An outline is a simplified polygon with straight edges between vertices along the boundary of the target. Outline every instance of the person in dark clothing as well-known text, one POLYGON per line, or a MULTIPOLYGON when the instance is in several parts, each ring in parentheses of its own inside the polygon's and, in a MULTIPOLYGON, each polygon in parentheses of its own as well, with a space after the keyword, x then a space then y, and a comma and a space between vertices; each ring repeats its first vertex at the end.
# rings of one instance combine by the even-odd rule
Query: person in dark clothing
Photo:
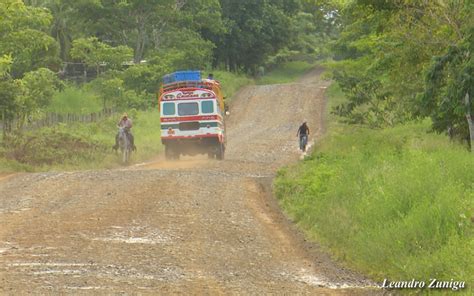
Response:
POLYGON ((309 136, 310 132, 308 125, 307 127, 307 122, 305 122, 307 121, 303 122, 301 126, 300 126, 298 130, 297 135, 298 136, 306 135, 309 136))
POLYGON ((307 123, 305 120, 299 128, 297 132, 297 137, 299 137, 300 148, 303 152, 306 150, 306 146, 310 132, 308 125, 307 127, 307 123))

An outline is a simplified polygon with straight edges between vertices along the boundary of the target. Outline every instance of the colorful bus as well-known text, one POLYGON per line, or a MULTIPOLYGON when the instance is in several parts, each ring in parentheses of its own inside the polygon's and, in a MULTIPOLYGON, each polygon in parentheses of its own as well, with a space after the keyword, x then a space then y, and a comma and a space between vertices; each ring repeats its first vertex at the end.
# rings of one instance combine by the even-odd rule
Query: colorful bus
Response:
POLYGON ((167 159, 179 159, 180 155, 186 155, 207 154, 209 158, 224 159, 225 147, 224 99, 221 92, 220 84, 217 80, 201 79, 200 71, 181 71, 166 75, 159 94, 159 104, 161 119, 161 139, 165 149, 165 155, 167 159))

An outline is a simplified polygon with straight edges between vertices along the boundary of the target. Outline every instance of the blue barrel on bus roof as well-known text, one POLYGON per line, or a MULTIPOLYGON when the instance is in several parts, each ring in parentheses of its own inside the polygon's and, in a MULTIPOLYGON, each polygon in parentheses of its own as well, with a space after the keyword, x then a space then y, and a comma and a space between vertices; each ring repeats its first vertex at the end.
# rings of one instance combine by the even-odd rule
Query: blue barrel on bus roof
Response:
POLYGON ((163 83, 165 84, 182 81, 200 81, 201 79, 201 71, 193 70, 190 70, 186 71, 179 71, 163 76, 163 83))

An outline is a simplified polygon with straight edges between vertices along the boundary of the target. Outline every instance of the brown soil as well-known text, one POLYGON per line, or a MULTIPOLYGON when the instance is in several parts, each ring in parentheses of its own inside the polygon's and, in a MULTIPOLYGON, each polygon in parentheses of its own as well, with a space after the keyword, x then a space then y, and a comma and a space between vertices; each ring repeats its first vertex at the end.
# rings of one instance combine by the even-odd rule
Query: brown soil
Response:
POLYGON ((0 181, 3 181, 8 179, 16 175, 18 175, 18 173, 12 173, 0 172, 0 181))
POLYGON ((314 136, 320 136, 323 130, 324 92, 329 83, 320 79, 317 71, 305 76, 299 83, 247 87, 241 91, 233 101, 228 122, 226 161, 208 160, 204 157, 184 158, 177 162, 165 162, 161 156, 154 161, 117 170, 20 174, 0 180, 0 294, 137 294, 356 294, 363 295, 380 293, 369 280, 337 265, 316 244, 307 242, 281 212, 271 192, 271 183, 277 168, 297 160, 301 155, 297 148, 296 128, 306 118, 314 136))

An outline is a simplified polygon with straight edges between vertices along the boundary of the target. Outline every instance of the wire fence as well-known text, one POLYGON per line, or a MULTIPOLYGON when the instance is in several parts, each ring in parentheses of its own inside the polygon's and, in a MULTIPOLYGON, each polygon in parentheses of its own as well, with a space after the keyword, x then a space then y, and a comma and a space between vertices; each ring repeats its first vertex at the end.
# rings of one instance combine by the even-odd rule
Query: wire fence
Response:
POLYGON ((107 108, 102 110, 103 111, 87 114, 79 114, 69 113, 65 114, 55 113, 46 113, 44 117, 40 119, 34 120, 27 120, 23 124, 19 124, 18 120, 14 120, 13 122, 7 123, 0 121, 0 129, 2 130, 6 129, 10 130, 13 128, 17 128, 21 126, 21 130, 30 130, 37 129, 45 127, 51 127, 56 125, 60 123, 70 124, 71 123, 89 123, 98 122, 105 119, 115 115, 118 113, 116 109, 111 108, 107 108))

